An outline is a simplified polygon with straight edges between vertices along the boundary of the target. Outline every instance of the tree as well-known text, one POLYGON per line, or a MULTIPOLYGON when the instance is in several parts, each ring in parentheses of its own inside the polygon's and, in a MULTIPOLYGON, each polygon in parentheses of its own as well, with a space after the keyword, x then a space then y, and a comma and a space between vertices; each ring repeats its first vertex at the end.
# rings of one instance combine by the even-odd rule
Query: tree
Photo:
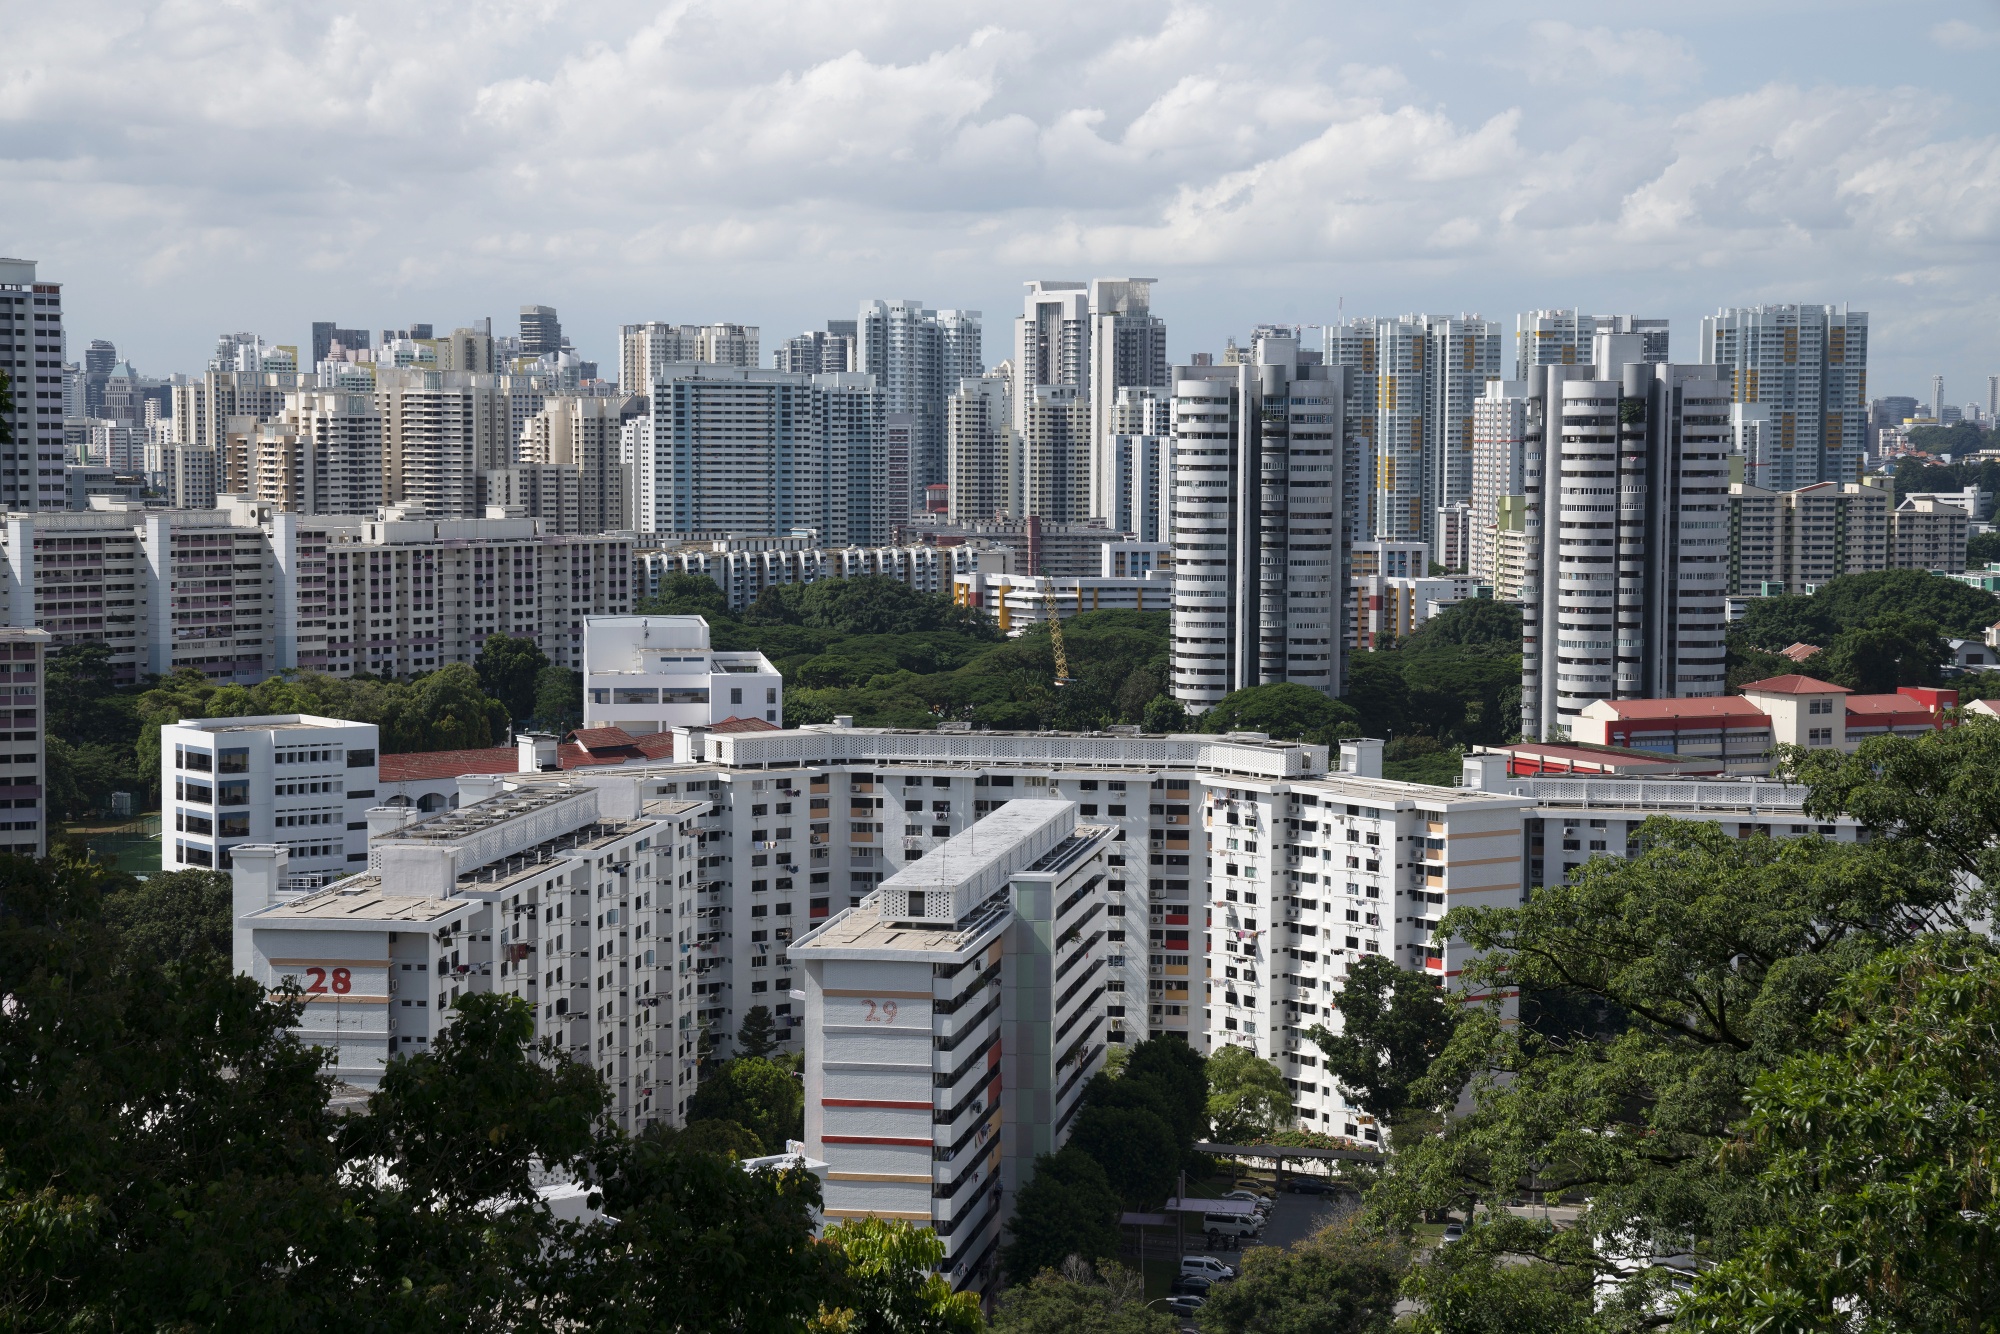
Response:
POLYGON ((634 603, 634 613, 642 615, 699 615, 712 620, 730 615, 725 591, 714 579, 701 575, 673 572, 662 578, 657 593, 642 596, 634 603))
POLYGON ((899 1220, 856 1218, 826 1228, 824 1243, 835 1251, 841 1263, 830 1301, 822 1303, 815 1328, 841 1334, 978 1334, 984 1327, 977 1294, 954 1292, 951 1280, 935 1271, 947 1252, 944 1244, 931 1229, 899 1220))
POLYGON ((1446 645, 1490 645, 1520 651, 1523 637, 1522 614, 1518 606, 1485 598, 1471 598, 1456 602, 1417 627, 1404 646, 1436 647, 1446 645))
POLYGON ((1382 956, 1364 955, 1351 962, 1336 1005, 1342 1021, 1339 1035, 1316 1023, 1305 1035, 1322 1049, 1326 1071, 1370 1114, 1388 1120, 1420 1098, 1454 1098, 1457 1089, 1416 1091, 1456 1031, 1460 1017, 1458 1006, 1430 976, 1400 968, 1382 956))
POLYGON ((1173 1192, 1180 1156, 1171 1130, 1157 1113, 1143 1109, 1091 1106, 1078 1113, 1068 1143, 1097 1162, 1113 1190, 1128 1208, 1136 1210, 1157 1206, 1173 1192))
POLYGON ((1387 1334, 1392 1327, 1400 1285, 1410 1262, 1407 1249, 1400 1243, 1350 1225, 1328 1228, 1288 1249, 1261 1247, 1244 1252, 1239 1279, 1210 1288, 1207 1302, 1198 1310, 1195 1321, 1204 1334, 1387 1334))
POLYGON ((1809 595, 1790 594, 1751 600, 1743 617, 1730 627, 1730 644, 1776 652, 1797 642, 1827 645, 1841 631, 1869 626, 1891 616, 1930 622, 1947 637, 1979 637, 1987 626, 1999 620, 1993 595, 1941 575, 1915 570, 1888 570, 1835 577, 1809 595))
POLYGON ((1523 1195, 1588 1192, 1591 1206, 1575 1227, 1544 1233, 1499 1220, 1508 1252, 1584 1268, 1635 1302, 1657 1294, 1659 1276, 1623 1274, 1609 1256, 1693 1248, 1703 1260, 1727 1259, 1775 1215, 1755 1180, 1755 1159, 1716 1152, 1745 1114, 1752 1083, 1808 1042, 1810 1022, 1846 973, 1885 948, 1957 923, 1956 888, 1925 851, 1892 839, 1863 843, 1730 836, 1715 826, 1656 818, 1641 826, 1636 858, 1591 860, 1568 883, 1544 885, 1520 908, 1454 909, 1441 928, 1471 946, 1463 984, 1473 994, 1557 995, 1574 1002, 1566 1014, 1599 1013, 1600 1019, 1550 1032, 1501 1024, 1495 1000, 1469 1010, 1429 1078, 1440 1089, 1472 1080, 1472 1110, 1403 1145, 1368 1198, 1372 1216, 1402 1227, 1424 1210, 1455 1209, 1466 1215, 1523 1195))
POLYGON ((1189 725, 1187 711, 1181 701, 1170 695, 1160 695, 1147 703, 1142 713, 1140 724, 1144 732, 1168 734, 1187 732, 1189 725))
POLYGON ((1142 1276, 1110 1263, 1095 1268, 1081 1263, 1042 1270, 1029 1280, 1003 1293, 991 1324, 994 1334, 1175 1334, 1180 1324, 1169 1313, 1151 1307, 1145 1302, 1142 1276))
POLYGON ((1170 1110, 1161 1114, 1186 1152, 1206 1129, 1208 1086, 1205 1059, 1178 1036, 1161 1035, 1141 1041, 1130 1048, 1119 1080, 1140 1081, 1157 1088, 1170 1110))
POLYGON ((764 1147, 758 1136, 733 1120, 706 1119, 692 1122, 680 1132, 678 1141, 682 1147, 728 1158, 743 1159, 766 1156, 764 1147))
POLYGON ((1605 1327, 1594 1319, 1591 1275, 1587 1269, 1561 1266, 1535 1260, 1515 1261, 1483 1242, 1485 1229, 1475 1225, 1459 1243, 1436 1247, 1409 1269, 1403 1280, 1402 1295, 1420 1308, 1397 1327, 1400 1334, 1519 1334, 1522 1330, 1542 1334, 1596 1334, 1605 1327))
POLYGON ((736 1035, 736 1047, 738 1056, 766 1058, 778 1045, 774 1032, 774 1024, 770 1009, 763 1005, 753 1005, 746 1013, 736 1035))
POLYGON ((1071 1254, 1092 1262, 1115 1257, 1118 1248, 1120 1201, 1101 1165, 1073 1141, 1055 1154, 1038 1155, 1031 1179, 1017 1192, 1014 1215, 1007 1228, 1011 1239, 1001 1254, 1003 1268, 1015 1283, 1026 1283, 1040 1272, 1058 1267, 1071 1254))
POLYGON ((1854 972, 1813 1020, 1815 1044, 1757 1078, 1741 1146, 1763 1162, 1760 1181, 1781 1212, 1740 1254, 1700 1276, 1680 1316, 1684 1327, 1707 1330, 1984 1329, 1993 1325, 2000 1261, 1991 1213, 1997 1188, 1991 1170, 1994 1107, 2000 1106, 2000 957, 1982 937, 1937 937, 1879 956, 1854 972))
POLYGON ((736 1122, 756 1135, 765 1153, 783 1153, 787 1141, 803 1136, 803 1090, 799 1080, 767 1059, 745 1056, 724 1062, 700 1084, 688 1100, 686 1116, 689 1122, 714 1119, 736 1122))
POLYGON ((1259 731, 1280 739, 1303 739, 1324 745, 1354 733, 1360 718, 1351 707, 1316 690, 1296 684, 1284 683, 1241 688, 1226 695, 1199 718, 1204 732, 1259 731))
POLYGON ((1950 647, 1933 623, 1889 614, 1869 624, 1840 631, 1822 651, 1810 657, 1800 670, 1866 694, 1894 693, 1899 686, 1937 685, 1941 666, 1951 658, 1950 647))
POLYGON ((533 640, 496 633, 488 636, 473 664, 481 690, 505 706, 511 719, 525 719, 535 712, 538 676, 550 663, 533 640))
POLYGON ((1241 1045, 1225 1044, 1208 1059, 1206 1073, 1210 1088, 1207 1109, 1217 1140, 1230 1143, 1255 1143, 1289 1116, 1292 1104, 1283 1076, 1275 1066, 1241 1045))
POLYGON ((143 881, 133 877, 106 876, 108 892, 102 903, 105 921, 132 954, 164 962, 188 958, 202 951, 229 958, 233 948, 234 914, 229 873, 203 870, 185 870, 152 874, 143 881))
POLYGON ((106 709, 116 690, 109 645, 94 641, 64 646, 46 657, 45 675, 46 727, 75 745, 124 738, 106 734, 106 727, 117 728, 121 722, 119 709, 106 709))
POLYGON ((533 716, 537 724, 544 729, 561 735, 581 726, 583 716, 582 673, 556 664, 542 669, 534 679, 533 716))
POLYGON ((2000 562, 2000 530, 1972 534, 1967 541, 1967 566, 1976 569, 1994 562, 2000 562))

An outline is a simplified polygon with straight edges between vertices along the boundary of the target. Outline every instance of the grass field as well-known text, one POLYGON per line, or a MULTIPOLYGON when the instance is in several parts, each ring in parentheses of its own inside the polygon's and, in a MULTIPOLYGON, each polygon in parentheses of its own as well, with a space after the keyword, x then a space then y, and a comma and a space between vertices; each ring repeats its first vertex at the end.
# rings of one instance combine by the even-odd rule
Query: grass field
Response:
POLYGON ((140 876, 156 875, 161 869, 160 813, 154 812, 130 821, 115 823, 70 824, 61 828, 60 833, 65 836, 81 838, 97 859, 110 867, 140 876))

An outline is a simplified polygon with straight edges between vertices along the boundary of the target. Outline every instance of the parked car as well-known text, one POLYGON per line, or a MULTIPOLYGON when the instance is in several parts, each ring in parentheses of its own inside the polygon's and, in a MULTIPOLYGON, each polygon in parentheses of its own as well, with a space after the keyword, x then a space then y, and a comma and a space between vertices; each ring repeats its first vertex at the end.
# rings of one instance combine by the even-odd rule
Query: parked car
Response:
POLYGON ((1168 1311, 1179 1316, 1193 1316, 1205 1303, 1205 1297, 1193 1294, 1182 1294, 1168 1298, 1165 1304, 1168 1311))
POLYGON ((1266 1184, 1256 1179, 1238 1179, 1234 1184, 1235 1190, 1247 1190, 1269 1200, 1272 1196, 1271 1188, 1266 1184))
POLYGON ((1307 1195, 1326 1195, 1338 1193, 1338 1185, 1327 1179, 1313 1176, 1295 1175, 1288 1179, 1285 1190, 1289 1193, 1307 1195))
POLYGON ((1253 1204, 1259 1214, 1267 1213, 1273 1204, 1269 1198, 1249 1190, 1239 1189, 1223 1193, 1221 1199, 1239 1200, 1253 1204))
POLYGON ((1180 1268, 1180 1277, 1201 1277, 1212 1281, 1234 1279, 1238 1274, 1234 1267, 1211 1256, 1195 1255, 1183 1257, 1180 1268))
POLYGON ((1447 1244, 1461 1240, 1464 1234, 1464 1224, 1457 1222, 1451 1222, 1445 1227, 1440 1244, 1447 1244))
POLYGON ((1205 1298, 1212 1285, 1211 1280, 1203 1277, 1184 1275, 1175 1279, 1170 1289, 1172 1294, 1201 1296, 1205 1298))
POLYGON ((1203 1215, 1202 1223, 1203 1231, 1212 1236, 1243 1238, 1253 1238, 1261 1233, 1264 1227, 1264 1219, 1256 1214, 1218 1214, 1210 1213, 1203 1215))

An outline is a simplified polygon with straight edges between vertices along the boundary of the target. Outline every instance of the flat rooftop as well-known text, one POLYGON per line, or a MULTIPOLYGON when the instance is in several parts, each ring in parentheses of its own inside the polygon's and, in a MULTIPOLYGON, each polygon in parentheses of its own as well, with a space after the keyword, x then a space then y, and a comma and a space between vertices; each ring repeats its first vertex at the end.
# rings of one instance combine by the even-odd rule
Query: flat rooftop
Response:
POLYGON ((255 922, 268 924, 333 920, 431 923, 462 908, 475 906, 472 901, 382 894, 372 876, 340 882, 345 889, 329 888, 254 915, 255 922))
POLYGON ((1066 800, 1022 800, 1012 800, 879 883, 882 891, 918 891, 968 886, 972 902, 980 902, 997 890, 1009 875, 1028 868, 1055 848, 1075 830, 1075 804, 1066 800))
POLYGON ((846 909, 791 945, 789 952, 795 960, 802 954, 821 953, 830 958, 871 957, 893 952, 942 959, 967 955, 985 947, 1006 925, 1013 913, 1009 898, 994 897, 964 922, 949 926, 891 920, 881 916, 879 892, 864 899, 860 907, 846 909))
POLYGON ((564 784, 516 788, 467 806, 412 823, 383 836, 383 841, 419 840, 428 841, 454 841, 593 792, 586 786, 564 784))

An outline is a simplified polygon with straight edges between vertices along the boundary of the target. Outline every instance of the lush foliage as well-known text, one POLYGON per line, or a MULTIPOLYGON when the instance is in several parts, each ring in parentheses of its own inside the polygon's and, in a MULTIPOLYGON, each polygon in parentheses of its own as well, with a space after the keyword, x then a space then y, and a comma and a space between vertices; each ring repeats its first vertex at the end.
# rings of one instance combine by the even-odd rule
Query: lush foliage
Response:
POLYGON ((1341 738, 1358 735, 1358 718, 1352 708, 1304 685, 1284 683, 1242 688, 1227 695, 1200 716, 1201 731, 1212 733, 1243 731, 1263 732, 1279 740, 1301 740, 1324 745, 1336 745, 1341 738))
MULTIPOLYGON (((1420 739, 1430 745, 1408 746, 1390 758, 1409 761, 1475 744, 1495 744, 1518 737, 1520 712, 1521 624, 1518 608, 1484 599, 1471 599, 1449 607, 1395 647, 1352 655, 1343 702, 1357 713, 1359 726, 1351 733, 1400 741, 1420 739)), ((1450 778, 1457 777, 1456 754, 1446 762, 1450 778)))
POLYGON ((811 1230, 819 1183, 806 1171, 747 1171, 675 1134, 651 1132, 630 1140, 604 1124, 608 1095, 598 1074, 533 1036, 533 1016, 522 1002, 493 994, 465 997, 430 1052, 393 1061, 364 1116, 333 1116, 323 1051, 304 1048, 285 1031, 300 1007, 232 974, 227 958, 198 945, 172 958, 127 941, 107 918, 105 899, 131 890, 93 863, 58 856, 40 864, 0 857, 0 972, 7 994, 0 1052, 0 1309, 7 1328, 568 1330, 974 1331, 977 1315, 928 1271, 940 1252, 927 1231, 877 1225, 816 1245, 811 1230), (591 1225, 558 1222, 541 1203, 531 1172, 539 1166, 595 1183, 609 1218, 591 1225))
POLYGON ((1046 1269, 1003 1295, 991 1325, 996 1334, 1175 1334, 1178 1324, 1171 1315, 1145 1303, 1140 1275, 1113 1264, 1072 1263, 1046 1269))
POLYGON ((1352 1226, 1329 1228, 1289 1248, 1259 1247, 1243 1254, 1239 1279, 1212 1287, 1196 1321, 1203 1334, 1386 1334, 1392 1327, 1400 1287, 1409 1264, 1408 1248, 1394 1239, 1352 1226))
POLYGON ((1316 1023, 1304 1035, 1322 1050, 1324 1068, 1363 1110, 1386 1120, 1426 1097, 1420 1086, 1456 1031, 1460 1015, 1458 1006, 1430 976, 1401 968, 1380 955, 1364 955, 1351 962, 1336 1005, 1342 1021, 1339 1035, 1316 1023))
POLYGON ((140 769, 135 740, 141 729, 135 692, 116 688, 108 646, 99 642, 67 646, 46 656, 45 682, 47 803, 52 817, 69 821, 109 809, 111 793, 124 790, 141 799, 157 784, 157 771, 149 775, 140 769))
POLYGON ((101 878, 105 922, 131 952, 160 961, 176 960, 207 951, 226 956, 231 952, 234 920, 230 875, 224 872, 191 869, 153 874, 145 879, 110 873, 101 878))
POLYGON ((1894 619, 1907 623, 1928 622, 1936 631, 1951 637, 1979 637, 1999 616, 1993 595, 1942 576, 1916 570, 1889 570, 1835 577, 1809 595, 1789 593, 1750 601, 1743 617, 1729 626, 1730 645, 1774 653, 1800 642, 1827 647, 1844 631, 1862 629, 1894 619))
POLYGON ((1207 1108, 1217 1142, 1241 1144, 1256 1143, 1290 1118, 1291 1098, 1283 1077, 1276 1066, 1242 1045, 1224 1044, 1209 1058, 1206 1069, 1210 1089, 1207 1108))
POLYGON ((483 692, 503 705, 512 719, 527 719, 534 711, 539 674, 551 664, 533 640, 494 633, 486 638, 472 665, 483 692))
POLYGON ((747 1055, 723 1062, 702 1080, 688 1100, 686 1116, 690 1126, 706 1121, 734 1122, 755 1136, 765 1154, 784 1152, 787 1140, 803 1137, 803 1090, 800 1082, 789 1069, 767 1058, 747 1055))
POLYGON ((1119 1238, 1118 1221, 1122 1206, 1101 1165, 1074 1141, 1056 1153, 1037 1157, 1033 1176, 1018 1193, 1009 1232, 1011 1239, 1002 1252, 1002 1268, 1017 1283, 1026 1282, 1044 1270, 1056 1268, 1072 1254, 1092 1263, 1115 1257, 1119 1238))

